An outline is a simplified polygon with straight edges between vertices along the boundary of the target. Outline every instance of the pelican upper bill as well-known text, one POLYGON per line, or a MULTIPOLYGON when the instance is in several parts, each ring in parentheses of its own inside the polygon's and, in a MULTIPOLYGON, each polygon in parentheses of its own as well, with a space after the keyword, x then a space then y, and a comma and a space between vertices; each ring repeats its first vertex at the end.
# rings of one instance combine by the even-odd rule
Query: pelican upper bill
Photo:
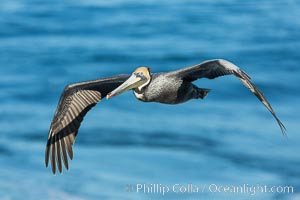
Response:
POLYGON ((132 89, 136 98, 145 102, 157 102, 167 104, 177 104, 185 102, 192 99, 204 98, 210 90, 203 88, 199 88, 191 82, 203 78, 213 79, 225 75, 235 75, 263 104, 271 113, 277 122, 283 134, 285 134, 286 129, 275 113, 273 109, 263 94, 252 82, 250 77, 243 71, 231 62, 221 59, 216 59, 203 62, 199 64, 181 69, 176 71, 161 73, 157 73, 151 74, 149 68, 145 67, 139 67, 130 75, 120 75, 112 77, 77 83, 66 86, 61 96, 50 127, 45 155, 45 163, 47 167, 50 159, 53 174, 56 174, 56 168, 62 173, 62 163, 64 163, 66 169, 69 169, 68 158, 67 153, 72 160, 73 158, 73 152, 72 147, 74 143, 81 123, 84 117, 90 109, 98 103, 103 97, 110 98, 132 89))

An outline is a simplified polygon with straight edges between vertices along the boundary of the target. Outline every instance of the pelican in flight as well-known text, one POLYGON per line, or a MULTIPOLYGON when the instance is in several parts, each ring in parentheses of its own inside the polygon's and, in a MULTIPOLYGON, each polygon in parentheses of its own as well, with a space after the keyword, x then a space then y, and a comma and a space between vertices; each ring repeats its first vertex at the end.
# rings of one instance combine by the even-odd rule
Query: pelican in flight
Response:
POLYGON ((145 102, 157 102, 167 104, 179 104, 194 99, 204 99, 210 90, 198 87, 191 82, 201 78, 213 79, 225 75, 235 75, 262 103, 270 112, 277 122, 283 134, 285 134, 286 129, 275 113, 271 106, 260 90, 251 82, 251 77, 231 62, 221 59, 215 60, 209 60, 196 65, 180 69, 176 71, 161 73, 157 73, 151 74, 149 68, 145 67, 139 67, 130 75, 119 75, 112 77, 77 83, 66 86, 61 96, 50 127, 45 154, 45 163, 47 168, 50 159, 53 174, 56 174, 56 167, 62 174, 62 161, 68 171, 69 167, 67 153, 72 161, 73 157, 73 152, 72 148, 81 123, 84 117, 90 109, 98 103, 104 96, 108 99, 129 90, 133 90, 135 97, 139 100, 145 102))

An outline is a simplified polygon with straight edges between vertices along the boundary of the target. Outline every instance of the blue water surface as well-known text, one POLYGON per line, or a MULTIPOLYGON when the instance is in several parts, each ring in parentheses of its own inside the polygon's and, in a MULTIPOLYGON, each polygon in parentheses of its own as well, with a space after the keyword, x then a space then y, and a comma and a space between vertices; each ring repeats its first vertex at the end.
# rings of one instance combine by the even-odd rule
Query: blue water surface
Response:
POLYGON ((137 199, 282 199, 294 200, 300 198, 300 141, 299 131, 300 35, 300 2, 296 0, 241 0, 190 0, 186 1, 148 0, 143 1, 53 0, 49 1, 29 0, 0 0, 0 191, 0 199, 137 199), (263 91, 287 129, 287 137, 282 136, 278 126, 270 114, 256 98, 234 77, 227 76, 212 80, 199 80, 194 82, 201 87, 213 89, 205 100, 194 100, 177 106, 138 102, 130 91, 108 101, 104 100, 88 113, 80 129, 74 148, 74 160, 70 162, 70 170, 62 175, 53 176, 50 169, 45 168, 44 153, 49 127, 63 88, 70 83, 131 72, 138 66, 145 65, 151 68, 152 72, 170 71, 214 58, 223 58, 233 62, 247 72, 252 78, 254 83, 263 91), (199 191, 168 192, 164 194, 160 191, 136 190, 139 183, 150 187, 156 184, 160 189, 166 186, 170 188, 176 184, 186 189, 191 184, 198 187, 199 191), (251 187, 264 186, 279 186, 278 192, 262 191, 225 192, 222 187, 251 187), (283 191, 283 186, 292 186, 294 191, 283 191), (216 191, 213 186, 218 186, 223 191, 216 191))

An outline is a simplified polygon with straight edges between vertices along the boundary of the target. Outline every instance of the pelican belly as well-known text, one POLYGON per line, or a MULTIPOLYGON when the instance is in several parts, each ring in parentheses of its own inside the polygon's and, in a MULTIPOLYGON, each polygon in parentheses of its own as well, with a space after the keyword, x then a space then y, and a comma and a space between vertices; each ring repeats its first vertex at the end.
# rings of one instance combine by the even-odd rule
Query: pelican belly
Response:
POLYGON ((175 104, 182 103, 196 97, 195 94, 195 89, 191 83, 175 77, 170 77, 163 73, 160 74, 154 74, 153 73, 151 82, 145 87, 140 90, 134 90, 134 93, 137 99, 138 99, 145 102, 156 102, 168 104, 175 104))

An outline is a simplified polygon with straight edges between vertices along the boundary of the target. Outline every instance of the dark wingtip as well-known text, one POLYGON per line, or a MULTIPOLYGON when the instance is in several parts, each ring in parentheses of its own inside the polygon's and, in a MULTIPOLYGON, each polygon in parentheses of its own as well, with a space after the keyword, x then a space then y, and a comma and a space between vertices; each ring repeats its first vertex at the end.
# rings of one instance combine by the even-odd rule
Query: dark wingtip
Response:
POLYGON ((68 165, 68 159, 66 153, 67 155, 66 151, 66 147, 64 139, 62 138, 60 141, 60 142, 62 149, 61 148, 62 154, 63 162, 66 169, 68 170, 69 166, 68 165))
POLYGON ((62 164, 60 163, 58 163, 58 169, 60 174, 62 174, 62 164))
POLYGON ((50 148, 50 142, 49 138, 48 138, 45 151, 45 164, 46 168, 47 168, 49 164, 49 160, 50 148))
POLYGON ((53 175, 56 175, 56 167, 54 166, 52 166, 52 171, 53 175))
POLYGON ((45 163, 46 168, 48 168, 48 164, 49 164, 48 160, 46 158, 45 163))
POLYGON ((45 163, 46 169, 48 167, 49 161, 49 149, 48 145, 47 145, 45 153, 45 163))
POLYGON ((281 130, 282 134, 282 135, 287 137, 286 131, 286 127, 284 125, 279 119, 274 112, 271 112, 274 117, 276 120, 281 130))
POLYGON ((286 130, 287 132, 286 128, 282 122, 278 119, 278 123, 282 132, 283 135, 287 137, 287 135, 286 130))

